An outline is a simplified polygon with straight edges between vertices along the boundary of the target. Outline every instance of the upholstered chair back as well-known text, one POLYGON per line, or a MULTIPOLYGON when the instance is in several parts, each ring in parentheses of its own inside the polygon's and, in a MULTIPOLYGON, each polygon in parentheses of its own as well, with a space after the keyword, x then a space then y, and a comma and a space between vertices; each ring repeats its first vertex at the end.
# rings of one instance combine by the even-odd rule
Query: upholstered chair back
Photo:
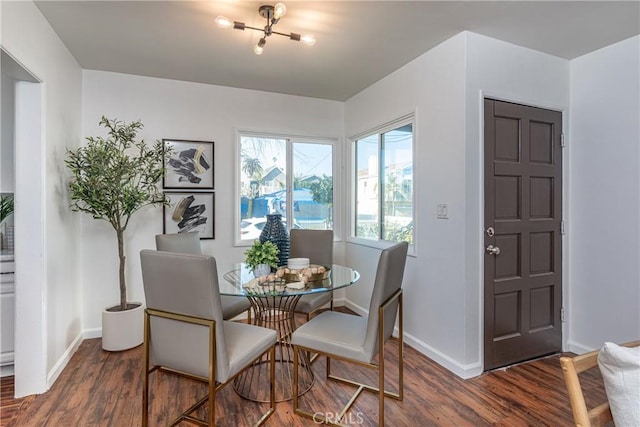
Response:
MULTIPOLYGON (((216 381, 223 383, 227 381, 229 372, 229 364, 226 347, 223 317, 219 291, 217 266, 215 258, 207 256, 148 250, 142 250, 141 254, 142 276, 147 308, 182 314, 215 320, 216 345, 216 381)), ((204 377, 209 376, 209 341, 208 328, 200 326, 163 318, 153 317, 151 321, 151 335, 150 339, 151 363, 204 377)))
MULTIPOLYGON (((382 250, 378 263, 372 296, 370 302, 364 348, 365 354, 369 356, 371 362, 378 352, 378 324, 379 314, 378 309, 386 300, 402 287, 403 276, 405 267, 408 244, 407 242, 402 242, 382 250)), ((391 337, 397 314, 398 301, 397 299, 385 309, 383 339, 385 342, 391 337)))
POLYGON ((323 265, 330 267, 333 263, 333 230, 327 230, 291 229, 290 234, 290 257, 295 258, 302 257, 309 258, 311 264, 323 265))
POLYGON ((187 233, 160 234, 155 236, 157 250, 162 251, 191 254, 202 254, 200 239, 199 234, 195 232, 191 232, 187 233))

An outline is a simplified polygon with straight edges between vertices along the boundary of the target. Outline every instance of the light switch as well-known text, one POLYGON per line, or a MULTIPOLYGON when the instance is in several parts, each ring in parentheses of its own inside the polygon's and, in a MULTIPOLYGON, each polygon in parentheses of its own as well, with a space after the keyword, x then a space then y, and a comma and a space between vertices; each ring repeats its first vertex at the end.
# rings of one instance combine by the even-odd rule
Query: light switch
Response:
POLYGON ((441 203, 437 204, 437 219, 448 219, 448 205, 444 203, 441 203))

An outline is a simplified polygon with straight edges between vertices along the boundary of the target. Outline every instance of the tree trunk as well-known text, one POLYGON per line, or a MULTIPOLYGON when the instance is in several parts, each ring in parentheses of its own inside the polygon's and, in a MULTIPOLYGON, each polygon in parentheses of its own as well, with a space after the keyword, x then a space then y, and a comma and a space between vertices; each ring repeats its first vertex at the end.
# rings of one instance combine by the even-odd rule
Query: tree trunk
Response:
POLYGON ((125 261, 126 259, 124 251, 124 230, 120 229, 116 229, 118 245, 119 265, 119 275, 120 297, 120 310, 124 311, 127 307, 127 302, 125 272, 125 261))

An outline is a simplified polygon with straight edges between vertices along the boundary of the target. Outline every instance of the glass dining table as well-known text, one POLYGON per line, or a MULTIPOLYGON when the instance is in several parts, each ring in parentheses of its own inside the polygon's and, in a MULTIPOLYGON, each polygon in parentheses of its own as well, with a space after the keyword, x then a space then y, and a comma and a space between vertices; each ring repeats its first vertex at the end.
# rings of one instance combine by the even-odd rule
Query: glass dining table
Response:
MULTIPOLYGON (((245 297, 250 301, 253 313, 252 323, 259 326, 271 328, 278 332, 278 341, 276 345, 276 402, 293 399, 293 346, 290 341, 291 335, 296 328, 296 305, 302 296, 322 292, 329 292, 351 286, 359 280, 360 274, 351 268, 334 264, 327 270, 326 279, 308 282, 304 286, 301 282, 285 283, 284 279, 260 284, 255 278, 252 271, 242 262, 223 273, 224 280, 220 281, 219 286, 221 295, 245 297)), ((269 366, 267 355, 237 377, 234 382, 234 389, 241 396, 252 401, 269 402, 269 366)), ((309 354, 304 352, 299 355, 299 396, 310 389, 314 381, 309 354)))

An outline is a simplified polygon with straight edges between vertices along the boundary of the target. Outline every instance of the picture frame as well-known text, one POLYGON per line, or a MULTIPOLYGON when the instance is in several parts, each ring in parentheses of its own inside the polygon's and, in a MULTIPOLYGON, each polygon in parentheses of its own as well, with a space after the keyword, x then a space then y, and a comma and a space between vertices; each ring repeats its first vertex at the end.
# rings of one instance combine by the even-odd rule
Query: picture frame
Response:
POLYGON ((168 189, 195 189, 214 190, 214 141, 200 141, 169 139, 163 139, 163 145, 168 154, 164 159, 163 164, 165 171, 163 178, 163 188, 168 189))
POLYGON ((215 192, 165 192, 165 196, 169 199, 170 205, 163 207, 163 234, 175 233, 198 232, 200 239, 215 239, 215 192))

